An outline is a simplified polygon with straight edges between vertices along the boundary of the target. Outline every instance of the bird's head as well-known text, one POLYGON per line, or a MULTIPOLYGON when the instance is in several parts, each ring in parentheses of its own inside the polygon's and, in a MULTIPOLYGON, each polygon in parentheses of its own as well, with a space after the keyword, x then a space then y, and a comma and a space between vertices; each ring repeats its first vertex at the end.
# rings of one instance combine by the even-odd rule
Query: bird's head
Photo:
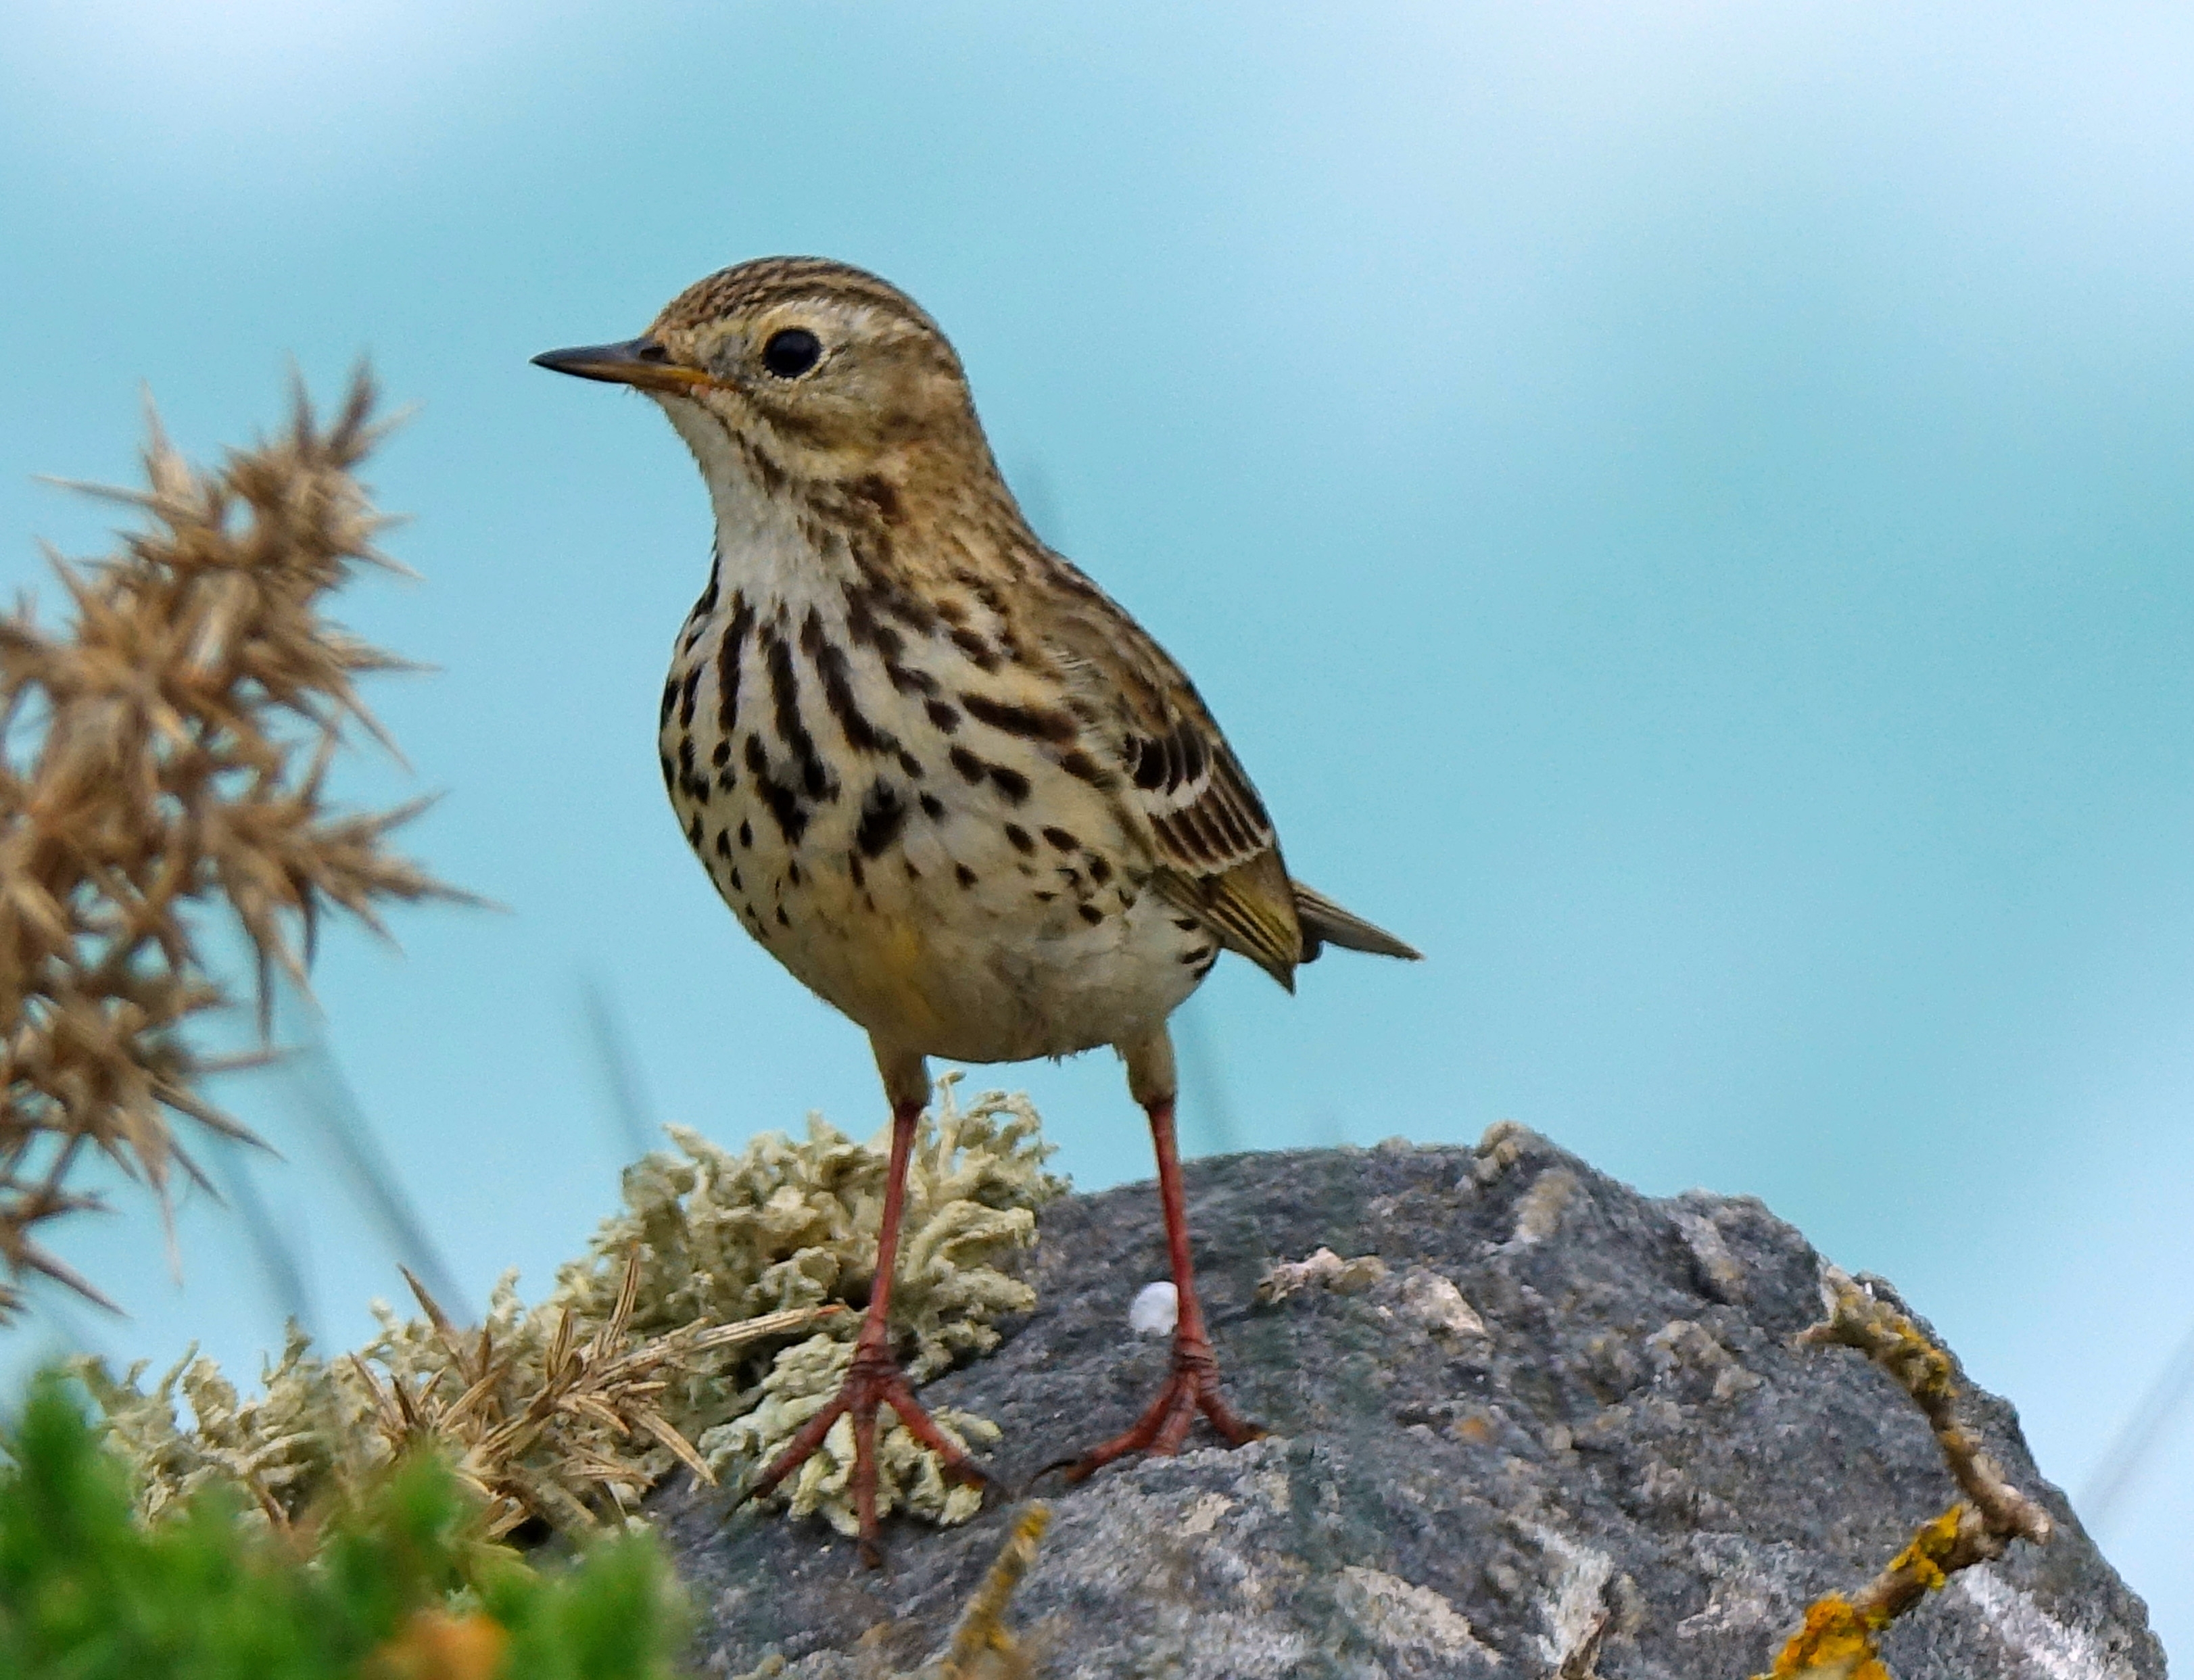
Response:
POLYGON ((806 480, 853 480, 878 475, 897 485, 922 475, 925 460, 948 473, 966 473, 973 456, 987 467, 989 458, 958 357, 934 322, 898 289, 861 270, 819 258, 761 258, 721 271, 693 284, 668 305, 640 337, 621 342, 552 351, 532 358, 538 365, 577 376, 629 385, 662 404, 712 478, 727 447, 752 473, 806 480))

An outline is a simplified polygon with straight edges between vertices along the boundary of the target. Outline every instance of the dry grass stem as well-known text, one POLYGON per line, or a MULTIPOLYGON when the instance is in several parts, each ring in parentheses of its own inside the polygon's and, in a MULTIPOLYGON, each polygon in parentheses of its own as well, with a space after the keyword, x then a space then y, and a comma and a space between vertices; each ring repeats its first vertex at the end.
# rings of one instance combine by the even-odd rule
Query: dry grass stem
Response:
POLYGON ((302 983, 319 923, 331 908, 380 929, 383 906, 455 893, 388 847, 388 835, 420 807, 345 813, 328 803, 325 778, 350 724, 387 741, 357 695, 357 679, 402 663, 323 616, 324 600, 364 565, 393 566, 372 545, 385 525, 355 473, 381 436, 371 379, 361 370, 332 420, 323 425, 300 390, 282 433, 204 472, 189 466, 151 420, 142 490, 86 487, 142 516, 114 555, 82 564, 49 556, 74 617, 60 633, 41 629, 27 601, 0 620, 0 1321, 17 1311, 25 1274, 43 1274, 96 1301, 105 1298, 35 1240, 40 1226, 98 1201, 72 1185, 95 1150, 166 1199, 172 1171, 199 1176, 175 1135, 174 1115, 231 1138, 249 1136, 198 1094, 198 1081, 219 1064, 191 1046, 189 1024, 233 1000, 205 958, 207 920, 230 915, 250 944, 262 1040, 276 969, 302 983))
POLYGON ((558 1307, 545 1349, 529 1350, 524 1337, 497 1345, 492 1321, 477 1329, 458 1330, 415 1276, 404 1273, 447 1361, 410 1384, 399 1371, 383 1382, 360 1356, 350 1355, 349 1367, 370 1398, 390 1457, 423 1442, 450 1453, 459 1476, 487 1502, 489 1537, 499 1538, 531 1520, 567 1528, 592 1522, 585 1497, 591 1485, 595 1505, 629 1509, 658 1478, 645 1456, 645 1442, 660 1447, 704 1482, 715 1482, 712 1471, 663 1409, 665 1392, 699 1354, 801 1331, 846 1310, 836 1304, 773 1313, 732 1324, 698 1322, 635 1343, 630 1327, 641 1276, 638 1247, 629 1253, 615 1309, 582 1342, 571 1305, 558 1307))
POLYGON ((1962 1498, 1924 1526, 1875 1578, 1853 1597, 1829 1594, 1810 1606, 1801 1629, 1786 1643, 1766 1680, 1888 1680, 1873 1637, 1958 1570, 2001 1557, 2015 1539, 2045 1544, 2053 1530, 2050 1518, 2032 1499, 2012 1486, 1958 1413, 1956 1386, 1950 1357, 1904 1315, 1838 1269, 1829 1267, 1821 1286, 1827 1317, 1802 1333, 1806 1344, 1855 1347, 1883 1368, 1905 1390, 1927 1419, 1962 1498))

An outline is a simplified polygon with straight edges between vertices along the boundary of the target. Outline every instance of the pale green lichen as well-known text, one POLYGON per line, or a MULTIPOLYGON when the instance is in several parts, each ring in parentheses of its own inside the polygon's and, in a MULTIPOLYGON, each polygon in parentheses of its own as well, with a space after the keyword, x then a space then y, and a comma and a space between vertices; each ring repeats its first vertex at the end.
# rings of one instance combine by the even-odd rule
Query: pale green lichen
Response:
MULTIPOLYGON (((278 1526, 350 1489, 411 1441, 433 1439, 493 1501, 498 1528, 539 1518, 563 1530, 629 1517, 636 1498, 682 1459, 718 1473, 761 1463, 834 1393, 845 1368, 874 1264, 887 1166, 886 1138, 858 1143, 813 1117, 804 1142, 766 1133, 735 1153, 682 1129, 672 1132, 682 1155, 652 1154, 624 1174, 625 1211, 606 1221, 541 1305, 526 1308, 508 1275, 494 1290, 483 1326, 455 1329, 422 1294, 423 1316, 408 1318, 377 1303, 382 1333, 354 1356, 325 1361, 295 1329, 256 1397, 243 1397, 212 1362, 189 1354, 147 1390, 141 1363, 118 1380, 95 1359, 78 1367, 139 1479, 141 1512, 153 1519, 209 1480, 237 1482, 278 1526), (785 1312, 811 1334, 787 1340, 785 1312)), ((996 1320, 1033 1305, 1033 1291, 1008 1268, 1034 1240, 1036 1210, 1066 1188, 1044 1168, 1037 1118, 1024 1097, 991 1092, 959 1109, 951 1075, 943 1080, 913 1154, 893 1305, 894 1340, 916 1384, 997 1345, 996 1320)), ((974 1491, 945 1482, 934 1457, 895 1425, 880 1430, 880 1507, 956 1522, 979 1508, 974 1491)), ((778 1498, 795 1514, 816 1512, 851 1532, 851 1429, 842 1425, 778 1498)), ((939 1422, 965 1445, 996 1436, 985 1419, 947 1410, 939 1422)))
POLYGON ((139 1516, 150 1522, 181 1507, 202 1488, 216 1482, 243 1487, 266 1515, 284 1522, 325 1486, 355 1483, 358 1472, 386 1459, 374 1446, 367 1397, 309 1350, 309 1339, 292 1323, 281 1356, 263 1365, 260 1396, 244 1396, 212 1360, 198 1356, 194 1345, 147 1390, 141 1386, 148 1362, 137 1362, 118 1380, 97 1358, 81 1361, 75 1368, 103 1412, 109 1439, 135 1470, 139 1516), (192 1427, 178 1427, 177 1397, 191 1410, 192 1427))

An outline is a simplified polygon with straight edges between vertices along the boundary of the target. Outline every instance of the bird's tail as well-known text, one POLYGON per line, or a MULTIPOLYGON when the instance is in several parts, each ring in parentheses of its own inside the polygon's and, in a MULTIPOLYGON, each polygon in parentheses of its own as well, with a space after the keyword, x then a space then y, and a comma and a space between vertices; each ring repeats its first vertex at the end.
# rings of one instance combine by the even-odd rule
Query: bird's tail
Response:
POLYGON ((1406 960, 1420 960, 1422 954, 1402 940, 1356 915, 1299 880, 1290 882, 1302 937, 1302 962, 1313 961, 1325 944, 1406 960))

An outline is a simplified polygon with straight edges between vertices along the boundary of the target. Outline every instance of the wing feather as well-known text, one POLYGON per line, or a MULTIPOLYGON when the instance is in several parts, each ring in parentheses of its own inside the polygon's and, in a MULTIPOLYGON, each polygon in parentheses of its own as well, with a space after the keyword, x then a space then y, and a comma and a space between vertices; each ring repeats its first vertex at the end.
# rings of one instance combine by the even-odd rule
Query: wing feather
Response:
POLYGON ((1269 816, 1243 767, 1187 677, 1162 648, 1079 571, 1052 555, 1061 588, 1046 622, 1047 639, 1094 729, 1089 749, 1117 775, 1119 794, 1134 824, 1148 837, 1156 868, 1152 884, 1168 900, 1209 926, 1226 947, 1251 959, 1289 989, 1304 948, 1296 903, 1269 816))

